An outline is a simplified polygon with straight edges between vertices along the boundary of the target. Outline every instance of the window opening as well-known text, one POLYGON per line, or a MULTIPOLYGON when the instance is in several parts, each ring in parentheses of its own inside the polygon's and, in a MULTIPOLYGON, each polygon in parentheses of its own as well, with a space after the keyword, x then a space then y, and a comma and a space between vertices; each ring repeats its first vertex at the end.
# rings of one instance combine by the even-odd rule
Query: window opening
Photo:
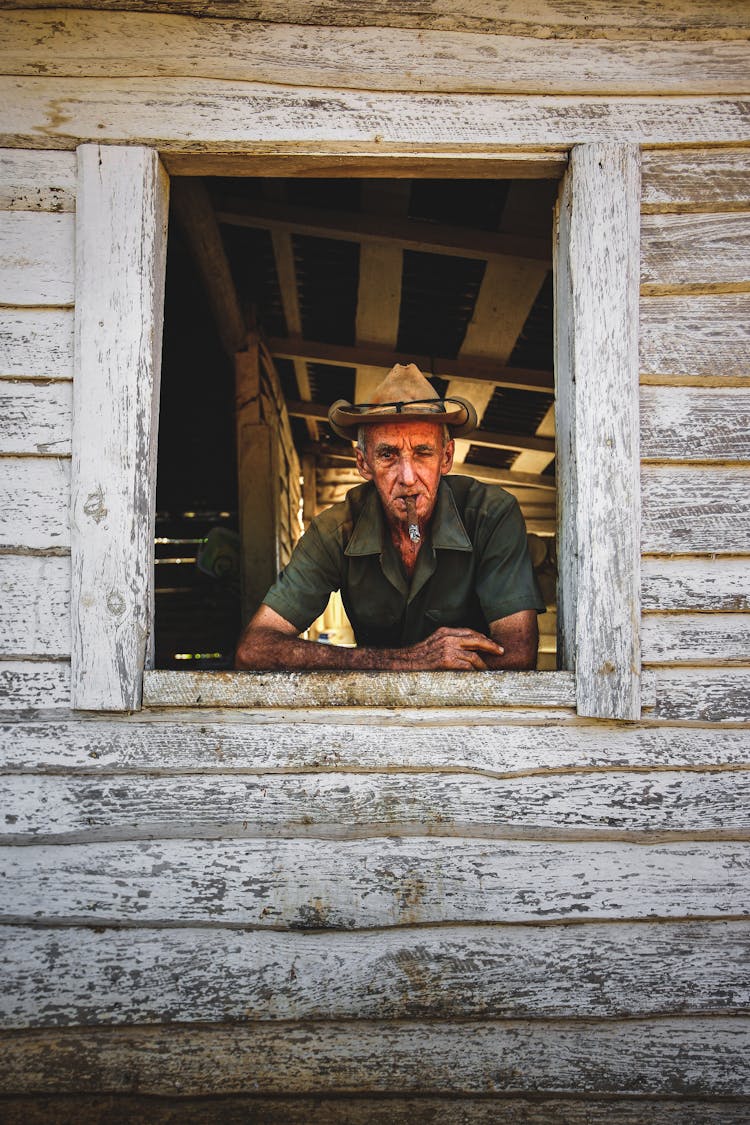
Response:
MULTIPOLYGON (((328 406, 338 398, 364 402, 393 362, 416 361, 440 393, 455 393, 474 400, 480 419, 480 432, 458 443, 455 471, 500 484, 516 495, 527 523, 532 558, 549 611, 540 618, 539 670, 555 668, 556 594, 552 281, 552 216, 557 181, 285 179, 194 179, 174 181, 167 268, 157 490, 155 620, 156 668, 232 668, 235 641, 252 607, 242 605, 241 580, 249 549, 255 552, 259 586, 268 585, 288 557, 304 524, 359 482, 351 446, 334 436, 325 419, 328 406), (243 524, 243 452, 251 449, 255 509, 243 524), (225 323, 232 300, 242 320, 243 339, 225 323), (240 393, 240 381, 255 378, 259 403, 240 393), (241 423, 239 471, 236 441, 238 408, 255 412, 241 423), (201 258, 207 248, 224 263, 211 268, 201 258), (274 516, 263 523, 263 506, 274 516), (235 363, 232 348, 245 357, 235 363)), ((310 639, 352 644, 353 636, 337 594, 310 629, 310 639)))

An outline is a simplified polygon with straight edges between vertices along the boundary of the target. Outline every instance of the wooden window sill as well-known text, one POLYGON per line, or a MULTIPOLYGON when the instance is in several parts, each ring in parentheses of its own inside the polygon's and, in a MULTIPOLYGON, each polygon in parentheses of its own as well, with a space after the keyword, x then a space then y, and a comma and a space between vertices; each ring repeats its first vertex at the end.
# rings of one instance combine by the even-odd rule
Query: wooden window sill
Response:
MULTIPOLYGON (((332 707, 483 707, 575 708, 575 680, 572 672, 311 672, 203 672, 155 670, 144 673, 143 706, 152 708, 171 707, 301 708, 332 707)), ((645 673, 642 686, 645 707, 654 706, 655 694, 653 674, 645 673)))

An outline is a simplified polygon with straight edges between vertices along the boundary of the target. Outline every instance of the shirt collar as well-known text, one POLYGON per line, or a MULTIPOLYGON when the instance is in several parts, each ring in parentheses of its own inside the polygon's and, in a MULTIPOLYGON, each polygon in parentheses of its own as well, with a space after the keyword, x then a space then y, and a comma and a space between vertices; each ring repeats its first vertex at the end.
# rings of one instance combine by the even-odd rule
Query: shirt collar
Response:
MULTIPOLYGON (((466 551, 473 551, 473 546, 458 511, 452 490, 445 480, 441 480, 430 527, 433 548, 466 551)), ((372 485, 345 550, 347 556, 381 555, 385 521, 384 514, 376 489, 372 485)))
POLYGON ((445 479, 441 479, 438 494, 431 524, 433 548, 442 549, 472 551, 473 546, 459 513, 452 490, 445 479))
POLYGON ((383 533, 385 520, 384 515, 377 492, 374 485, 370 485, 363 505, 344 553, 348 556, 380 555, 382 550, 383 533))

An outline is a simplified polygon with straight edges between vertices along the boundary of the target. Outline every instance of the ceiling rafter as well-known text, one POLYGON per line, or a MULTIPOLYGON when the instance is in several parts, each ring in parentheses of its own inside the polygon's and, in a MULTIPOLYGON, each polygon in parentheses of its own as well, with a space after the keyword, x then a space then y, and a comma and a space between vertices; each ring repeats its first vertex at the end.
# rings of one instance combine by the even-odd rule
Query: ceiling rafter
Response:
POLYGON ((246 326, 212 204, 206 188, 202 181, 197 179, 175 178, 171 186, 172 207, 199 272, 223 348, 230 357, 246 347, 246 326))
MULTIPOLYGON (((529 450, 554 453, 554 441, 547 438, 491 431, 480 428, 474 432, 470 440, 474 444, 492 448, 506 449, 516 451, 529 450)), ((323 404, 311 402, 287 400, 286 405, 288 413, 293 417, 312 418, 318 421, 325 421, 328 417, 328 407, 323 404)))
MULTIPOLYGON (((487 263, 471 319, 459 352, 459 358, 466 355, 491 359, 500 365, 507 364, 547 273, 547 262, 495 257, 487 263)), ((533 185, 510 183, 500 222, 500 232, 525 227, 529 196, 533 194, 533 185)), ((447 395, 460 394, 469 399, 475 407, 480 424, 495 391, 479 381, 457 383, 455 379, 448 384, 447 395)), ((468 438, 456 442, 456 462, 465 461, 474 440, 468 438)))
POLYGON ((277 358, 302 358, 335 366, 356 367, 361 365, 389 368, 405 359, 415 363, 428 375, 446 379, 464 379, 489 383, 495 386, 524 390, 554 392, 554 377, 552 371, 532 369, 504 367, 491 359, 465 355, 458 359, 411 354, 407 356, 386 348, 345 346, 301 339, 270 337, 267 342, 270 352, 277 358))
POLYGON ((293 233, 356 242, 389 242, 403 249, 484 260, 499 257, 530 260, 551 267, 549 240, 538 236, 486 231, 404 217, 333 210, 258 200, 220 199, 217 206, 218 222, 230 225, 283 230, 293 233))
MULTIPOLYGON (((295 335, 302 335, 302 324, 299 303, 298 289, 291 232, 278 229, 270 231, 283 313, 288 333, 295 335)), ((302 400, 310 400, 312 396, 307 363, 303 358, 296 358, 292 361, 299 395, 302 400)), ((265 180, 262 188, 270 200, 284 200, 284 187, 278 180, 265 180)), ((307 419, 306 424, 309 436, 313 439, 317 438, 317 423, 312 419, 307 419)))
MULTIPOLYGON (((358 294, 355 328, 355 344, 362 347, 375 346, 394 349, 397 343, 403 278, 403 247, 391 242, 367 242, 360 244, 358 294)), ((370 212, 378 215, 403 216, 408 212, 411 184, 409 180, 365 182, 362 186, 361 203, 370 212)), ((358 364, 355 369, 355 402, 368 402, 389 368, 382 365, 358 364)))

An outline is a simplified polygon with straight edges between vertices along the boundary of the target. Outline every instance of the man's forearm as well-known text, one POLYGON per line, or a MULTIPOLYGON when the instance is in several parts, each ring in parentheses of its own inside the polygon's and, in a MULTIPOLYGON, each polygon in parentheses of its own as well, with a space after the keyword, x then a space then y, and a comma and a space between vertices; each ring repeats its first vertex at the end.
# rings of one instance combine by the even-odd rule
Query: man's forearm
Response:
POLYGON ((273 629, 255 628, 247 631, 237 649, 235 667, 239 670, 389 670, 409 668, 405 649, 386 649, 362 647, 351 648, 309 641, 293 636, 287 636, 273 629))

